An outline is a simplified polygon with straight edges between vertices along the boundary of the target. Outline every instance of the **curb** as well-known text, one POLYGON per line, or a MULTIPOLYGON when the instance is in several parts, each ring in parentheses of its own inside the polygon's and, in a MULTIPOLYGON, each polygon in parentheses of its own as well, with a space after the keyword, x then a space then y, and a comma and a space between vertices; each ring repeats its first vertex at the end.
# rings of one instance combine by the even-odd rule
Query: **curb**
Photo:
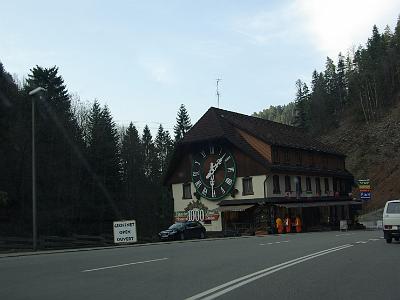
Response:
POLYGON ((126 248, 137 247, 141 247, 161 245, 165 245, 183 243, 209 242, 213 241, 222 240, 232 239, 251 238, 255 236, 241 236, 239 237, 232 237, 201 239, 195 240, 173 241, 160 242, 137 244, 130 244, 115 246, 96 247, 86 248, 63 249, 59 250, 46 250, 34 252, 24 252, 10 253, 0 254, 0 259, 14 257, 32 256, 52 254, 69 253, 89 251, 93 251, 106 250, 126 248))

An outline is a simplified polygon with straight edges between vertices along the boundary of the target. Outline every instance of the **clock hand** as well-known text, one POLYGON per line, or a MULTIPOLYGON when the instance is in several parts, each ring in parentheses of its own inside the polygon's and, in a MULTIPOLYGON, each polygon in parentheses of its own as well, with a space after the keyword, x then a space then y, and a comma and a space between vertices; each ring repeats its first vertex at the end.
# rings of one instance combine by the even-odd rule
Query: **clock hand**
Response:
POLYGON ((214 177, 214 173, 211 177, 210 182, 211 190, 211 194, 213 198, 214 195, 214 186, 215 182, 214 177))
POLYGON ((209 178, 212 174, 214 172, 213 169, 214 165, 212 161, 210 164, 210 168, 209 171, 206 176, 206 179, 210 179, 209 178))
POLYGON ((206 174, 206 179, 209 179, 215 172, 219 166, 222 162, 223 158, 224 158, 226 154, 226 152, 223 156, 216 160, 218 161, 212 166, 210 166, 210 169, 207 175, 206 174))

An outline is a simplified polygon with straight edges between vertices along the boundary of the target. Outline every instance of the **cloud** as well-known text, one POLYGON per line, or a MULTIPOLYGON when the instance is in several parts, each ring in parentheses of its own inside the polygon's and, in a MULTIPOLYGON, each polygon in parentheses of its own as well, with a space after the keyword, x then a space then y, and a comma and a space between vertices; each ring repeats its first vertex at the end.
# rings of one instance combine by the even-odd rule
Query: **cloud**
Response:
POLYGON ((149 78, 151 80, 161 84, 172 84, 176 82, 176 77, 173 71, 172 64, 165 60, 157 58, 146 58, 140 60, 140 65, 143 69, 149 78))
POLYGON ((233 25, 233 29, 250 40, 254 44, 264 45, 269 44, 277 40, 284 40, 289 41, 291 37, 295 37, 296 28, 293 24, 293 17, 295 17, 292 10, 285 6, 284 6, 277 9, 268 11, 267 10, 261 11, 255 14, 236 19, 233 25))
POLYGON ((291 10, 296 12, 302 20, 301 22, 304 30, 309 34, 311 40, 316 48, 321 52, 332 57, 336 57, 339 52, 344 53, 354 45, 365 44, 368 38, 371 34, 372 27, 375 23, 382 32, 386 25, 395 24, 397 17, 400 12, 400 2, 397 0, 328 0, 297 0, 292 5, 291 10))
POLYGON ((365 44, 372 31, 372 27, 375 23, 382 32, 387 24, 393 29, 400 11, 400 1, 395 0, 296 0, 281 5, 269 10, 265 9, 236 19, 233 24, 233 30, 249 39, 252 43, 263 46, 279 43, 292 44, 303 42, 310 44, 316 50, 326 56, 336 57, 339 52, 345 53, 354 46, 365 44))

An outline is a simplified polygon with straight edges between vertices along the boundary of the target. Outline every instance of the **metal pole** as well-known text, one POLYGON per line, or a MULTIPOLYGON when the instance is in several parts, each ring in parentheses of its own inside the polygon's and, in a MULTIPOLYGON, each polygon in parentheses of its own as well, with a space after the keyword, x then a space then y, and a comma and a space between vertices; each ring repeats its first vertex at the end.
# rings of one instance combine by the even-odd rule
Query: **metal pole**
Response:
POLYGON ((32 217, 33 239, 33 250, 36 251, 37 249, 37 216, 36 195, 36 164, 35 143, 35 98, 33 95, 32 100, 32 217))

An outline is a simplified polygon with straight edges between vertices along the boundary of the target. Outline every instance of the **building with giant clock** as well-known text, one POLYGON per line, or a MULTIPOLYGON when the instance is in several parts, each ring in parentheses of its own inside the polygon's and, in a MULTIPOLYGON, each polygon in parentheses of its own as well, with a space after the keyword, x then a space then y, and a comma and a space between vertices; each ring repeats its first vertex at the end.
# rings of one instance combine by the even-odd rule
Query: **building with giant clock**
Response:
POLYGON ((259 230, 271 230, 277 217, 301 218, 304 230, 310 230, 314 228, 338 226, 341 220, 352 222, 355 210, 360 205, 350 197, 354 178, 345 168, 345 155, 333 148, 311 137, 299 128, 212 107, 197 122, 177 146, 171 160, 164 183, 171 186, 174 204, 175 221, 196 220, 202 222, 208 231, 219 232, 228 232, 253 233, 259 230))

